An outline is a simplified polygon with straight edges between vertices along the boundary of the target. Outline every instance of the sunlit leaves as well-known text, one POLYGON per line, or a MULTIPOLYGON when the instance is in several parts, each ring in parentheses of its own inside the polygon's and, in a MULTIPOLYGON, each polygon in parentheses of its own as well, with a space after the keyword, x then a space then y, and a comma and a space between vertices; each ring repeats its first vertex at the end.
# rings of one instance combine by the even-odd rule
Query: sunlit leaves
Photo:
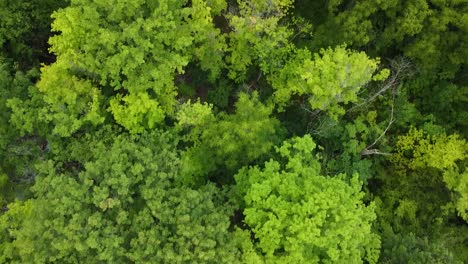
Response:
POLYGON ((128 129, 132 133, 140 133, 144 131, 144 128, 154 128, 156 124, 159 124, 164 118, 164 112, 156 100, 152 100, 146 93, 140 93, 136 94, 131 94, 122 98, 121 96, 117 96, 111 100, 109 109, 113 114, 116 121, 128 129))
POLYGON ((446 171, 443 175, 444 182, 446 183, 448 189, 454 192, 452 193, 453 198, 454 206, 457 211, 458 215, 463 218, 468 223, 468 168, 465 167, 463 172, 459 172, 455 170, 446 171))
POLYGON ((194 127, 198 128, 203 127, 214 121, 214 115, 212 111, 212 105, 207 104, 203 104, 199 102, 192 103, 189 101, 180 106, 180 108, 176 115, 178 123, 181 127, 194 127))
POLYGON ((81 79, 69 73, 71 70, 65 62, 59 61, 52 65, 42 68, 41 80, 37 84, 38 90, 44 94, 43 99, 47 106, 48 115, 41 117, 48 121, 52 121, 55 125, 54 132, 62 136, 68 136, 80 128, 84 123, 88 122, 95 125, 102 123, 104 119, 101 106, 102 96, 99 90, 91 81, 81 79))
POLYGON ((245 204, 245 223, 250 226, 258 241, 257 248, 265 254, 268 261, 290 263, 318 262, 333 263, 341 262, 354 263, 359 263, 366 259, 371 263, 377 263, 380 238, 371 232, 371 223, 375 218, 373 211, 373 206, 365 207, 361 200, 364 194, 360 192, 361 185, 355 176, 348 185, 340 176, 333 178, 321 176, 319 163, 313 158, 312 152, 316 146, 309 136, 301 138, 295 138, 278 149, 279 154, 288 161, 285 165, 273 160, 266 162, 264 168, 255 167, 242 169, 236 176, 237 188, 242 197, 245 204))
POLYGON ((320 54, 315 54, 313 58, 310 52, 307 49, 299 50, 294 58, 290 60, 278 74, 271 76, 270 79, 275 90, 274 98, 281 109, 291 101, 293 96, 304 96, 312 109, 326 111, 330 116, 335 117, 342 115, 345 111, 341 105, 357 101, 357 93, 363 86, 372 80, 372 77, 378 66, 378 60, 369 59, 365 53, 361 52, 354 52, 347 50, 343 47, 337 47, 339 48, 322 50, 320 54))
POLYGON ((291 50, 292 46, 288 39, 292 35, 292 31, 286 26, 280 24, 281 18, 285 16, 292 3, 290 0, 277 0, 268 2, 252 0, 254 1, 239 1, 239 14, 230 14, 228 18, 233 31, 229 33, 229 44, 228 49, 229 53, 226 59, 229 71, 229 77, 239 82, 245 80, 247 71, 252 65, 258 65, 263 72, 268 74, 281 67, 288 54, 291 50))
MULTIPOLYGON (((91 103, 96 111, 109 110, 116 122, 133 133, 137 133, 160 124, 165 116, 172 115, 176 102, 175 97, 177 93, 174 83, 175 74, 184 73, 184 67, 191 61, 199 62, 202 69, 210 72, 213 79, 218 75, 222 66, 222 55, 224 48, 224 41, 213 24, 209 6, 203 1, 191 1, 189 6, 185 1, 160 1, 156 4, 151 1, 117 1, 113 4, 89 0, 87 1, 73 1, 70 7, 59 11, 54 14, 53 30, 61 33, 51 38, 52 50, 58 57, 56 63, 44 71, 40 87, 45 96, 53 114, 58 117, 56 133, 63 134, 66 127, 71 134, 83 125, 84 119, 75 117, 78 114, 83 115, 84 108, 91 103), (67 111, 62 113, 58 108, 63 103, 56 93, 76 95, 78 89, 83 94, 93 94, 98 97, 105 93, 105 102, 111 105, 97 105, 95 98, 86 97, 80 98, 83 102, 74 102, 74 106, 64 106, 67 111), (54 83, 54 79, 59 80, 66 79, 63 83, 54 83)), ((106 115, 96 113, 91 120, 94 125, 106 115)), ((212 3, 218 13, 223 7, 223 3, 212 3)), ((70 101, 76 97, 63 98, 70 101)))
POLYGON ((397 154, 392 157, 393 161, 402 168, 407 167, 414 170, 419 168, 432 167, 441 170, 450 169, 454 167, 457 160, 462 160, 468 157, 466 151, 468 147, 467 143, 456 134, 448 136, 444 134, 438 135, 426 135, 423 130, 419 130, 412 128, 407 134, 399 137, 396 145, 397 149, 397 154))

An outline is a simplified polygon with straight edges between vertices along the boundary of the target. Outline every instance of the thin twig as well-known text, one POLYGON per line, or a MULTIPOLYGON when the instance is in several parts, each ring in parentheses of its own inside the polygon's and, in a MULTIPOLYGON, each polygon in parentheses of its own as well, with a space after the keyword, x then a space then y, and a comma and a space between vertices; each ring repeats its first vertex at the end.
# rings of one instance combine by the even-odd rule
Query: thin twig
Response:
POLYGON ((392 155, 389 153, 385 153, 381 152, 377 149, 370 149, 373 147, 380 141, 387 132, 391 126, 394 122, 394 108, 395 96, 395 92, 393 92, 392 95, 391 112, 390 116, 390 120, 386 128, 385 129, 373 143, 369 145, 363 150, 361 151, 361 155, 372 155, 376 154, 381 155, 392 155))
POLYGON ((260 71, 257 77, 254 81, 250 81, 252 82, 247 86, 247 91, 251 91, 249 90, 259 81, 262 76, 262 71, 260 71))
POLYGON ((411 74, 410 70, 411 66, 409 62, 402 58, 391 61, 391 65, 392 73, 390 77, 378 91, 363 102, 355 105, 347 111, 352 111, 362 106, 370 103, 385 92, 390 89, 395 90, 398 85, 403 78, 411 74))

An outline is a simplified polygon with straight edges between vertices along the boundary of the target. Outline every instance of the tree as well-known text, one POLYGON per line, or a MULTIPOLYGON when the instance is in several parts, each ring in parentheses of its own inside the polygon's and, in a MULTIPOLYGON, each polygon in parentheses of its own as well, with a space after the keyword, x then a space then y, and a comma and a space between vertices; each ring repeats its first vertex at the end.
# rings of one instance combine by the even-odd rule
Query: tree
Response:
MULTIPOLYGON (((368 113, 349 111, 348 115, 354 115, 351 119, 346 116, 337 121, 327 116, 321 116, 310 126, 309 131, 320 146, 322 150, 322 169, 324 174, 331 175, 342 173, 350 175, 357 173, 365 186, 368 180, 373 178, 378 174, 381 169, 382 163, 390 154, 391 148, 388 143, 390 138, 385 136, 385 130, 389 125, 388 115, 383 111, 385 117, 382 117, 379 111, 366 109, 368 113), (375 156, 380 154, 380 158, 375 156), (372 157, 370 153, 375 154, 372 157)), ((383 103, 378 103, 383 106, 383 103)))
POLYGON ((316 26, 312 30, 313 38, 305 39, 301 43, 313 51, 317 51, 324 47, 339 45, 345 43, 354 49, 363 50, 370 55, 392 60, 396 58, 403 57, 411 62, 413 75, 398 90, 407 90, 411 101, 423 115, 437 117, 436 123, 456 133, 465 133, 467 127, 466 120, 467 113, 465 107, 467 90, 466 86, 467 42, 467 17, 468 5, 463 1, 442 1, 422 0, 400 1, 396 0, 386 1, 359 1, 337 0, 324 2, 296 1, 296 15, 304 17, 316 26))
POLYGON ((33 184, 36 173, 34 165, 37 160, 43 158, 46 154, 44 139, 40 136, 33 133, 38 127, 34 119, 37 115, 34 110, 37 108, 32 104, 21 104, 22 99, 27 99, 31 90, 33 90, 33 83, 39 76, 38 70, 34 68, 26 72, 18 71, 14 72, 10 63, 0 64, 0 91, 1 95, 0 102, 0 188, 2 193, 0 196, 0 204, 2 207, 15 198, 28 199, 28 188, 33 184))
POLYGON ((237 190, 244 206, 245 223, 251 228, 258 242, 256 246, 261 253, 265 254, 267 262, 294 263, 360 263, 365 259, 370 263, 376 263, 378 258, 380 245, 379 238, 371 229, 372 222, 375 218, 373 205, 365 206, 362 201, 364 194, 360 192, 361 186, 355 174, 347 183, 345 175, 333 177, 320 176, 320 164, 312 153, 316 145, 308 135, 302 138, 294 138, 284 143, 277 151, 286 164, 273 160, 266 162, 263 169, 256 166, 242 169, 236 176, 237 190))
MULTIPOLYGON (((406 245, 410 247, 418 247, 422 242, 423 252, 428 251, 420 256, 421 258, 425 254, 431 255, 432 249, 436 260, 439 253, 444 253, 440 256, 450 257, 451 253, 446 254, 439 250, 446 250, 440 244, 446 245, 446 249, 450 250, 457 259, 457 252, 465 252, 461 242, 467 239, 465 227, 454 223, 466 221, 466 193, 465 189, 466 181, 466 173, 457 165, 466 160, 466 142, 457 135, 431 134, 421 129, 411 128, 407 134, 398 136, 396 141, 394 153, 390 158, 391 164, 387 165, 388 170, 383 171, 377 175, 378 187, 374 192, 377 209, 379 228, 382 233, 383 240, 389 243, 398 237, 406 241, 416 240, 416 245, 406 245), (406 237, 408 233, 413 233, 416 238, 410 238, 406 237), (425 237, 432 243, 422 241, 425 237)), ((460 253, 460 259, 464 259, 465 253, 460 253)), ((385 258, 392 259, 386 254, 385 258)))
POLYGON ((430 241, 427 237, 423 238, 415 236, 413 233, 407 233, 405 234, 392 234, 387 237, 382 246, 382 254, 380 259, 380 263, 388 264, 395 263, 395 264, 400 263, 416 264, 423 263, 454 263, 459 264, 464 263, 457 258, 442 241, 430 241))
POLYGON ((235 105, 236 110, 234 114, 221 113, 216 117, 212 115, 209 107, 201 110, 199 104, 187 107, 178 116, 180 125, 191 128, 189 141, 194 144, 183 154, 184 172, 189 182, 193 181, 198 182, 201 176, 209 175, 219 169, 225 169, 228 175, 232 175, 240 168, 269 153, 273 146, 280 142, 283 132, 278 120, 272 116, 272 107, 261 103, 256 92, 251 95, 241 93, 235 105))
POLYGON ((134 137, 122 135, 115 138, 110 146, 103 143, 94 145, 93 159, 84 164, 84 168, 71 170, 59 162, 48 161, 42 165, 42 172, 34 187, 35 197, 22 205, 18 202, 9 206, 10 210, 0 218, 2 239, 8 237, 1 247, 4 260, 15 263, 40 263, 51 262, 74 263, 79 262, 94 263, 103 262, 202 263, 234 263, 238 257, 237 249, 231 245, 228 229, 231 207, 227 205, 221 206, 224 194, 211 184, 205 185, 196 190, 174 183, 179 174, 177 154, 174 149, 176 142, 167 132, 155 132, 134 137))
MULTIPOLYGON (((301 22, 293 21, 289 24, 281 22, 288 12, 293 1, 273 1, 266 5, 261 1, 247 1, 239 4, 239 15, 230 14, 228 17, 233 28, 229 35, 229 48, 230 52, 227 58, 230 77, 238 81, 244 81, 249 67, 257 66, 272 86, 274 91, 274 100, 280 111, 291 102, 292 96, 303 96, 313 110, 325 111, 335 118, 345 112, 339 105, 357 101, 357 91, 373 79, 378 80, 385 79, 388 75, 387 70, 373 76, 380 61, 370 59, 363 53, 349 51, 342 47, 322 49, 319 53, 312 55, 308 48, 297 48, 292 41, 294 31, 291 27, 301 22)), ((298 34, 303 31, 299 30, 298 34)))
POLYGON ((357 53, 346 50, 343 46, 339 48, 322 50, 320 55, 316 53, 312 61, 310 52, 306 49, 298 51, 296 56, 288 62, 284 68, 271 78, 272 85, 275 90, 274 97, 280 108, 289 103, 293 95, 304 96, 311 109, 326 111, 330 116, 336 117, 344 114, 344 109, 338 104, 342 103, 357 102, 357 93, 364 85, 373 79, 378 80, 385 79, 389 73, 385 71, 373 76, 377 68, 378 60, 371 60, 363 53, 357 53))
POLYGON ((224 43, 212 21, 212 16, 222 9, 222 2, 216 1, 208 3, 204 1, 158 1, 117 1, 113 4, 101 1, 77 0, 71 2, 71 6, 54 13, 53 31, 61 33, 50 39, 51 49, 57 56, 57 62, 50 66, 44 67, 38 87, 43 94, 51 114, 48 118, 56 124, 55 132, 66 137, 86 124, 98 125, 107 117, 106 111, 110 112, 115 121, 133 133, 140 133, 146 128, 153 128, 163 122, 165 115, 172 115, 176 102, 175 97, 177 93, 173 77, 184 72, 184 68, 190 61, 198 62, 203 69, 210 71, 213 78, 218 74, 222 65, 221 61, 224 43), (210 3, 215 5, 211 10, 210 3))
MULTIPOLYGON (((466 26, 468 21, 465 15, 468 7, 463 1, 438 1, 422 0, 400 1, 396 0, 388 1, 362 1, 356 2, 344 0, 328 1, 325 5, 312 9, 298 8, 298 13, 306 15, 305 12, 313 12, 307 15, 312 19, 316 16, 320 17, 319 13, 326 14, 324 18, 317 22, 314 32, 316 37, 313 42, 319 47, 346 43, 354 47, 367 47, 382 55, 399 52, 410 58, 417 60, 423 69, 433 71, 441 71, 441 77, 451 78, 466 61, 466 50, 467 40, 465 36, 467 32, 466 26)), ((305 5, 299 1, 298 5, 305 5)))
MULTIPOLYGON (((420 203, 423 199, 415 201, 409 197, 415 197, 416 190, 420 190, 422 195, 428 196, 433 196, 433 194, 423 194, 427 188, 431 188, 445 194, 447 189, 451 189, 455 191, 451 196, 452 201, 459 210, 458 214, 467 220, 466 194, 464 187, 466 184, 466 173, 462 173, 464 168, 459 169, 456 162, 468 158, 467 154, 468 144, 456 134, 448 136, 444 134, 429 135, 422 130, 413 128, 405 135, 399 136, 396 145, 396 153, 392 157, 392 161, 395 167, 395 174, 400 175, 398 183, 388 180, 386 182, 399 185, 395 190, 403 196, 400 200, 412 201, 415 210, 422 210, 422 215, 430 217, 439 217, 432 212, 439 211, 432 206, 440 207, 444 206, 444 201, 439 198, 446 195, 440 195, 432 198, 434 201, 439 199, 438 203, 420 203), (427 175, 434 178, 432 179, 427 179, 427 175), (432 208, 424 208, 429 205, 432 208)), ((388 191, 394 189, 389 186, 388 191)), ((426 217, 418 217, 422 219, 426 217)))
POLYGON ((230 78, 239 82, 246 80, 249 67, 253 67, 258 66, 263 73, 271 74, 283 66, 284 61, 292 50, 293 47, 289 41, 293 31, 288 28, 288 26, 281 23, 291 6, 293 1, 289 0, 276 0, 267 2, 255 0, 238 1, 238 6, 236 12, 231 12, 226 16, 233 31, 228 34, 229 39, 228 52, 226 59, 230 78))
POLYGON ((317 1, 289 0, 119 0, 21 1, 3 0, 0 4, 0 242, 0 263, 377 263, 460 263, 467 258, 468 228, 467 108, 467 3, 459 0, 339 0, 317 1))

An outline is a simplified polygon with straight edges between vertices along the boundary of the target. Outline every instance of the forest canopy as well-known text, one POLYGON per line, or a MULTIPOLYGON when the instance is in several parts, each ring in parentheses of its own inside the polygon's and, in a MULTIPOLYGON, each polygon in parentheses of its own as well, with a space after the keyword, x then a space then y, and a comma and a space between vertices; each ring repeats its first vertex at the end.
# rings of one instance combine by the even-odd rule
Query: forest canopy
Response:
POLYGON ((461 0, 320 1, 290 0, 24 0, 2 0, 0 10, 0 263, 435 263, 466 263, 468 254, 468 2, 461 0))

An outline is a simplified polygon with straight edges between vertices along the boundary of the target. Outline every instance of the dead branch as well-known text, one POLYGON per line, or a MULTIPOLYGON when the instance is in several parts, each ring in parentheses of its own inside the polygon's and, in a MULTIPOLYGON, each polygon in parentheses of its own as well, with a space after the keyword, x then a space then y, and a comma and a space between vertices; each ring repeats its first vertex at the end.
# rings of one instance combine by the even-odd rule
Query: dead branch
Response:
POLYGON ((404 58, 398 58, 400 59, 391 60, 390 64, 391 72, 390 76, 380 88, 380 89, 371 96, 364 101, 350 108, 348 111, 352 111, 370 103, 376 99, 381 95, 387 91, 391 89, 395 92, 398 85, 402 79, 406 77, 411 75, 411 65, 409 61, 404 58))
POLYGON ((392 153, 381 152, 377 149, 365 149, 359 153, 363 156, 370 155, 392 155, 392 153))
POLYGON ((362 156, 369 155, 392 155, 389 153, 385 153, 381 152, 377 149, 370 149, 373 147, 380 141, 387 132, 395 120, 394 119, 394 108, 395 96, 395 92, 393 92, 392 95, 391 110, 389 123, 385 129, 373 143, 369 145, 363 150, 362 149, 361 154, 362 156))

